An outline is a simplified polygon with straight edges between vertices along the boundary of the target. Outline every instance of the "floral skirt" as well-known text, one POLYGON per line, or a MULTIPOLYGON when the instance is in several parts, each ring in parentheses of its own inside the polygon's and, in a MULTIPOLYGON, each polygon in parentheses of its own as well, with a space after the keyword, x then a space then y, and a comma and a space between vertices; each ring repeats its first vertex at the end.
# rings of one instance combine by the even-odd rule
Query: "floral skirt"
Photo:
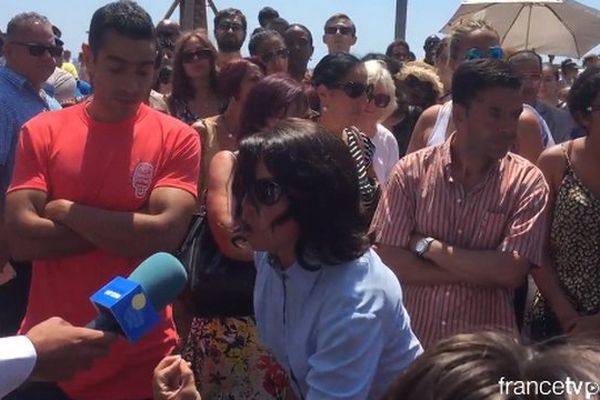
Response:
POLYGON ((194 318, 189 336, 182 352, 183 357, 192 364, 197 387, 204 400, 236 400, 285 399, 288 386, 288 379, 286 373, 270 354, 258 341, 258 333, 254 317, 244 317, 242 318, 226 318, 208 319, 194 318))

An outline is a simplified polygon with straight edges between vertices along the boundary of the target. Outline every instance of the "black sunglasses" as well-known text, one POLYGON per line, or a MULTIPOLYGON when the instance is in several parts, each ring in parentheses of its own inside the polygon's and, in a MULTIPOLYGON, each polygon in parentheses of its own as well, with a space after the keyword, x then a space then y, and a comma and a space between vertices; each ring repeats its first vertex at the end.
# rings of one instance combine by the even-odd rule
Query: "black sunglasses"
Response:
POLYGON ((266 206, 271 206, 277 203, 280 199, 284 192, 284 188, 271 178, 262 178, 255 181, 252 186, 252 192, 251 194, 254 199, 260 203, 266 206))
POLYGON ((288 57, 290 53, 288 49, 286 48, 282 48, 280 49, 262 54, 260 57, 263 62, 268 63, 273 60, 274 57, 288 58, 288 57))
POLYGON ((329 27, 325 27, 325 33, 328 34, 334 35, 338 33, 338 32, 342 35, 348 35, 352 34, 352 28, 348 27, 338 26, 333 26, 329 27))
POLYGON ((239 24, 235 23, 227 23, 225 22, 218 25, 218 29, 225 31, 229 31, 230 30, 234 32, 243 30, 243 26, 239 24))
POLYGON ((191 63, 195 61, 196 60, 204 60, 212 58, 213 55, 211 50, 206 48, 204 49, 200 49, 193 51, 183 52, 182 57, 182 61, 185 63, 191 63))
POLYGON ((12 42, 14 44, 22 46, 27 47, 30 55, 37 57, 39 57, 46 53, 46 50, 53 57, 57 57, 61 56, 63 52, 63 48, 58 46, 47 46, 39 44, 32 43, 12 42))
POLYGON ((380 108, 384 108, 388 106, 391 100, 391 96, 384 94, 375 94, 377 95, 370 94, 369 97, 369 102, 372 102, 376 107, 380 108))
POLYGON ((338 83, 330 86, 330 88, 337 89, 343 91, 348 97, 353 98, 357 98, 365 94, 369 95, 372 91, 373 88, 372 85, 368 85, 363 83, 349 81, 351 82, 338 83))

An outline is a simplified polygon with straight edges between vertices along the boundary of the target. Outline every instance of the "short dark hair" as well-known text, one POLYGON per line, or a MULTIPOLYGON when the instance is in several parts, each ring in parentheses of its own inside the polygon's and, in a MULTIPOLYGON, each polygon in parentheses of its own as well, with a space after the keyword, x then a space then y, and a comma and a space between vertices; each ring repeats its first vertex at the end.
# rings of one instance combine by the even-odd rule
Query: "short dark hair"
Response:
POLYGON ((394 48, 399 45, 404 47, 409 54, 410 50, 410 46, 405 40, 401 39, 397 39, 390 43, 387 48, 385 55, 389 57, 392 57, 394 48))
POLYGON ((574 82, 570 89, 568 97, 568 105, 571 115, 578 125, 582 127, 580 121, 580 114, 587 115, 590 113, 589 107, 600 92, 600 66, 591 66, 586 69, 574 82))
POLYGON ((356 34, 356 28, 354 23, 351 18, 347 15, 342 13, 337 13, 329 17, 325 23, 324 28, 327 28, 330 23, 339 19, 343 19, 348 20, 351 24, 352 35, 355 36, 356 34))
POLYGON ((277 18, 279 17, 279 13, 274 9, 268 6, 263 8, 259 11, 258 16, 259 25, 264 28, 265 27, 266 27, 267 20, 277 18))
POLYGON ((6 40, 9 41, 14 37, 16 33, 22 25, 29 22, 46 24, 51 25, 51 24, 47 17, 35 12, 26 12, 15 15, 8 23, 6 33, 6 40))
POLYGON ((365 55, 361 59, 363 62, 371 60, 376 60, 381 61, 385 64, 386 68, 390 73, 393 76, 400 72, 401 64, 395 59, 387 55, 380 53, 376 53, 372 52, 365 55))
POLYGON ((290 24, 286 30, 286 31, 292 28, 299 28, 306 32, 308 36, 310 46, 313 46, 313 39, 311 31, 304 25, 299 23, 294 23, 290 24))
POLYGON ((255 133, 265 128, 270 118, 279 118, 290 106, 299 102, 305 102, 308 108, 308 98, 302 84, 284 73, 278 73, 267 76, 258 82, 249 92, 240 115, 240 126, 238 136, 238 140, 255 133))
POLYGON ((337 83, 345 77, 354 68, 363 62, 352 54, 346 53, 336 53, 332 54, 329 54, 322 58, 313 70, 312 84, 316 87, 322 84, 329 87, 337 83))
POLYGON ((530 61, 537 62, 539 66, 540 71, 541 71, 543 63, 542 57, 533 50, 526 49, 515 52, 508 57, 508 61, 510 66, 515 66, 521 63, 530 61))
POLYGON ((122 0, 116 2, 110 3, 100 8, 93 14, 90 25, 88 42, 91 50, 95 54, 99 51, 104 44, 104 39, 107 32, 113 30, 122 35, 134 40, 147 40, 156 42, 156 33, 154 25, 150 16, 143 8, 133 1, 127 0, 122 0))
POLYGON ((283 18, 279 17, 278 17, 271 20, 267 23, 266 28, 270 30, 274 30, 278 32, 282 35, 283 35, 285 31, 289 28, 289 22, 283 18))
POLYGON ((222 20, 226 18, 231 18, 240 17, 241 23, 245 33, 247 29, 247 23, 245 15, 239 9, 231 8, 227 8, 222 10, 221 10, 215 15, 214 20, 214 28, 215 30, 222 20))
POLYGON ((248 44, 248 49, 251 56, 256 56, 259 48, 263 42, 273 37, 278 37, 284 42, 285 42, 283 38, 279 32, 273 30, 269 30, 265 29, 254 34, 251 37, 248 44))
POLYGON ((521 81, 517 75, 512 72, 510 66, 506 61, 494 59, 479 59, 462 62, 455 72, 452 80, 453 102, 462 106, 469 107, 479 93, 492 88, 506 88, 519 90, 521 86, 521 81))
MULTIPOLYGON (((262 162, 272 174, 275 181, 283 187, 289 201, 289 208, 272 225, 277 225, 294 218, 299 227, 299 236, 295 251, 298 262, 305 269, 313 270, 320 267, 314 264, 339 265, 356 259, 366 252, 370 245, 361 211, 361 201, 357 171, 352 156, 343 140, 317 123, 306 120, 292 118, 281 121, 275 126, 248 137, 240 143, 233 181, 233 195, 237 200, 235 216, 239 222, 241 214, 240 200, 245 198, 256 179, 255 172, 258 163, 262 162)), ((247 197, 252 202, 252 196, 247 197)))

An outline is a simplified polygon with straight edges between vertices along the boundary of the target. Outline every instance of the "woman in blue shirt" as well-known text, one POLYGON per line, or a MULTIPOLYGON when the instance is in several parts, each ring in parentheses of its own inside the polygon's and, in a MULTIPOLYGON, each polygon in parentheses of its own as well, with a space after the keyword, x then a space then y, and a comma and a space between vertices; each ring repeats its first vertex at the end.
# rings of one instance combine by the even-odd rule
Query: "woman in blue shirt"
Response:
POLYGON ((289 374, 292 388, 298 399, 376 399, 381 397, 389 383, 422 352, 421 346, 411 330, 409 318, 403 306, 400 285, 394 273, 386 267, 371 248, 360 209, 360 193, 355 165, 346 145, 340 138, 313 122, 296 119, 288 119, 241 142, 233 182, 233 193, 237 200, 236 219, 240 237, 257 251, 255 258, 257 273, 254 297, 255 312, 261 340, 272 352, 289 374))

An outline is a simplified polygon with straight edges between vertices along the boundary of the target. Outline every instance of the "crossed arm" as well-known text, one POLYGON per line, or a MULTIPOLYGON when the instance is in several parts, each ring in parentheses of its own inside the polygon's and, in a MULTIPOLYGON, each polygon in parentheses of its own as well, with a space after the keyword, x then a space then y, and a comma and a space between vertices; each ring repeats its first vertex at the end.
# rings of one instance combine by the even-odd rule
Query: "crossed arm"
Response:
POLYGON ((37 190, 18 190, 7 195, 6 214, 6 224, 11 255, 18 260, 51 259, 86 252, 96 247, 124 257, 143 257, 157 251, 170 251, 178 247, 187 230, 190 219, 196 207, 195 197, 185 190, 169 187, 158 187, 151 193, 146 212, 132 212, 114 211, 87 206, 62 199, 54 200, 47 203, 47 193, 37 190))

